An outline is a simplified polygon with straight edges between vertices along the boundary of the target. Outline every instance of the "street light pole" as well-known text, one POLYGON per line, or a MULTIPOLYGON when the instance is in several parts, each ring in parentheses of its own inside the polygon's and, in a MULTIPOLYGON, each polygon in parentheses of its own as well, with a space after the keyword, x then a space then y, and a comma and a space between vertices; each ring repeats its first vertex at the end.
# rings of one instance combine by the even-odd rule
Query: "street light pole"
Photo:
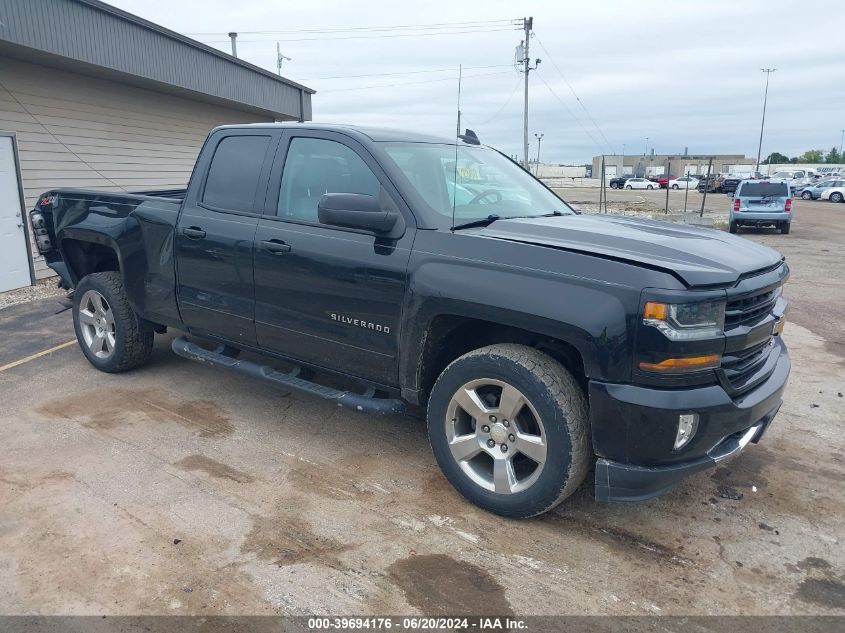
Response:
POLYGON ((767 96, 770 74, 778 70, 774 68, 763 68, 762 71, 766 73, 766 82, 764 96, 764 100, 761 124, 761 129, 759 141, 757 158, 755 168, 755 172, 759 172, 759 167, 761 155, 761 151, 765 119, 767 100, 767 96))
POLYGON ((542 139, 544 135, 543 133, 538 134, 536 132, 534 135, 537 140, 537 148, 536 171, 536 176, 539 177, 540 155, 540 148, 542 139))
POLYGON ((839 152, 839 157, 840 163, 845 163, 845 158, 844 160, 842 155, 843 149, 843 140, 845 140, 845 129, 841 129, 841 136, 839 152))

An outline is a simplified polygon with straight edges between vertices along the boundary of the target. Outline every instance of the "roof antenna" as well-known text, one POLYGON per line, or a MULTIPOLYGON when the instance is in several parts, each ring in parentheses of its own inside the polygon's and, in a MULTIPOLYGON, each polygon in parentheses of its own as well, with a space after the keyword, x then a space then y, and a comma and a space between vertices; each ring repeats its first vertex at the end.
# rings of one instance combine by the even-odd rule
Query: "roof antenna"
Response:
POLYGON ((474 145, 480 145, 480 140, 477 135, 473 130, 466 129, 464 134, 459 134, 458 137, 459 138, 466 143, 474 145))
MULTIPOLYGON (((455 144, 455 151, 454 174, 453 182, 452 205, 452 229, 454 232, 455 220, 455 212, 457 193, 458 154, 458 143, 456 139, 455 144)), ((457 100, 457 122, 456 135, 460 138, 460 123, 461 113, 460 108, 462 73, 462 65, 459 65, 458 91, 457 100)))

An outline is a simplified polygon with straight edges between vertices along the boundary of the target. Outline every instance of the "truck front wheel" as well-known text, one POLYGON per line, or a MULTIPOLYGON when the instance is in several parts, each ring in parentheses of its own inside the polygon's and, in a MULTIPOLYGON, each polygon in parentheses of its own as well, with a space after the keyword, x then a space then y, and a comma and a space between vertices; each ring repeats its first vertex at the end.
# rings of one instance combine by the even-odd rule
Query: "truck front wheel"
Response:
POLYGON ((89 274, 81 280, 74 291, 73 320, 77 339, 84 354, 90 363, 99 370, 110 373, 116 373, 133 369, 146 363, 152 351, 154 335, 153 331, 143 331, 138 316, 129 304, 120 274, 114 271, 89 274))
POLYGON ((586 396, 572 375, 553 358, 533 348, 514 344, 497 344, 469 352, 451 363, 437 379, 429 400, 427 420, 429 438, 436 459, 447 479, 468 500, 489 511, 508 517, 531 517, 551 509, 573 493, 583 481, 589 468, 591 452, 586 396))

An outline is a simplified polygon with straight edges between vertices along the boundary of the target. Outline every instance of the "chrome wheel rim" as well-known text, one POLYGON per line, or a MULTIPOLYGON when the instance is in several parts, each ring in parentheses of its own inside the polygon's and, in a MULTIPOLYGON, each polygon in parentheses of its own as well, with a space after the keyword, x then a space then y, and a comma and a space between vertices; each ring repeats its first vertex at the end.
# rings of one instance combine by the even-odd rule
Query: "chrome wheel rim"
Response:
POLYGON ((111 308, 103 295, 95 290, 87 290, 80 300, 78 316, 83 342, 92 354, 101 359, 108 359, 114 351, 116 337, 114 316, 111 308))
POLYGON ((540 476, 547 458, 547 439, 542 421, 536 409, 526 396, 514 386, 495 379, 484 378, 468 382, 455 392, 448 405, 445 422, 445 433, 451 456, 467 477, 477 485, 488 491, 506 495, 518 493, 530 488, 540 476))

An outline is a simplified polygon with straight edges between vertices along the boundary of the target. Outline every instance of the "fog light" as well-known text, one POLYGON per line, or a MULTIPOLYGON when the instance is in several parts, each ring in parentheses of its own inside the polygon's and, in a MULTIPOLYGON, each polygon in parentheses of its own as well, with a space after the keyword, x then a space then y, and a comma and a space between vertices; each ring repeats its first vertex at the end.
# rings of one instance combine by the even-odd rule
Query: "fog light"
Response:
POLYGON ((699 416, 697 413, 679 415, 677 432, 674 447, 674 451, 683 448, 692 438, 697 430, 699 416))

